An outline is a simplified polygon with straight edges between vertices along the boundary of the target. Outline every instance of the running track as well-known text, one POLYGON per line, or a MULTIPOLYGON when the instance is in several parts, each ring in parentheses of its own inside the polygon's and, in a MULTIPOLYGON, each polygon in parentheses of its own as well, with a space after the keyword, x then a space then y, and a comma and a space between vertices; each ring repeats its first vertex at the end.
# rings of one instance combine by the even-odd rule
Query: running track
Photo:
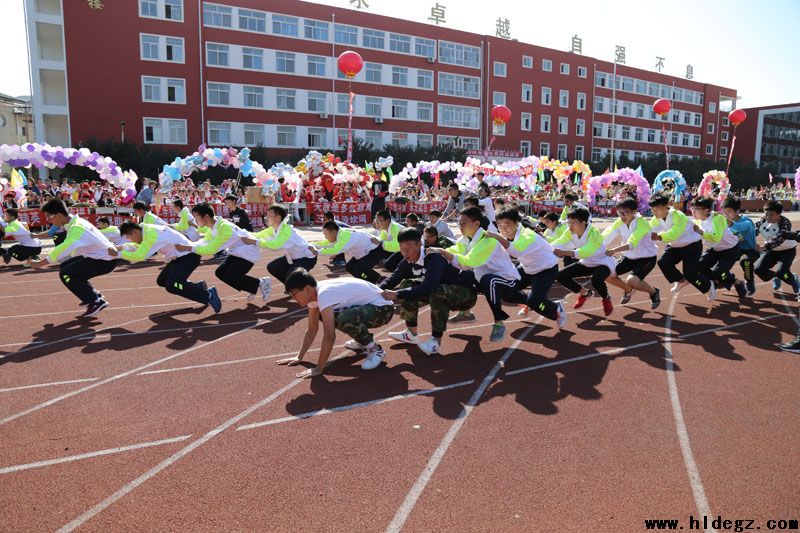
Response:
MULTIPOLYGON (((640 294, 605 320, 596 299, 570 315, 570 324, 559 334, 547 320, 511 320, 503 343, 488 342, 491 318, 487 305, 479 301, 477 322, 450 327, 442 349, 445 356, 432 358, 386 338, 386 331, 401 329, 399 317, 378 335, 388 352, 386 364, 367 374, 339 343, 325 378, 294 380, 298 368, 273 364, 299 348, 306 316, 277 289, 268 307, 249 305, 228 287, 219 287, 224 301, 221 315, 189 306, 154 286, 157 264, 124 266, 96 283, 112 305, 92 322, 79 322, 75 299, 61 287, 55 271, 35 272, 0 266, 3 335, 0 344, 0 520, 5 531, 91 530, 516 531, 643 531, 645 519, 706 515, 756 520, 763 528, 767 519, 796 519, 800 516, 798 356, 777 351, 774 344, 788 340, 796 329, 796 304, 792 295, 773 296, 769 285, 761 284, 753 301, 740 306, 733 294, 722 291, 711 311, 705 298, 689 287, 674 301, 660 272, 652 281, 662 289, 663 305, 654 313, 640 294)), ((212 282, 215 263, 205 262, 194 277, 212 282)), ((315 270, 318 276, 338 275, 322 261, 315 270)), ((427 314, 421 315, 421 332, 431 331, 427 314)), ((256 268, 261 273, 271 256, 265 256, 256 268)))

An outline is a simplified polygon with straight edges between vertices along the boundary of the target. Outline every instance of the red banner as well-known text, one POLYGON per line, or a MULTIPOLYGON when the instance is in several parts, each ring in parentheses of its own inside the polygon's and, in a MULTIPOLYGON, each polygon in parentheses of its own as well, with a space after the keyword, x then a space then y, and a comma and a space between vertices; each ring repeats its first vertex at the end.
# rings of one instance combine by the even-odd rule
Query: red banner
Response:
POLYGON ((392 202, 387 202, 387 208, 392 211, 402 214, 412 213, 419 214, 429 214, 433 210, 443 211, 446 207, 447 203, 446 201, 437 201, 433 202, 408 202, 404 203, 392 202))
MULTIPOLYGON (((68 208, 69 213, 75 214, 95 225, 99 218, 108 218, 112 225, 118 225, 125 221, 133 220, 133 217, 123 214, 117 214, 113 213, 107 214, 99 214, 95 213, 93 208, 88 207, 68 208)), ((20 221, 24 223, 30 228, 38 227, 43 228, 50 226, 43 213, 38 209, 20 209, 18 213, 20 221)))
POLYGON ((308 209, 313 218, 314 224, 322 224, 324 212, 331 211, 336 219, 349 225, 360 224, 371 224, 371 204, 366 202, 315 202, 306 204, 308 209))

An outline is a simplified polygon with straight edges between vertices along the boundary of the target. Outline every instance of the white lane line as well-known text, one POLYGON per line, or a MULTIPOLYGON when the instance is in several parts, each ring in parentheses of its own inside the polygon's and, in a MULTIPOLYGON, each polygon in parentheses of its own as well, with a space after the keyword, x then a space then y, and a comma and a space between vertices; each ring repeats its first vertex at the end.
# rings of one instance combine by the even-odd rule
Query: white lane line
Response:
POLYGON ((79 379, 63 381, 44 383, 13 387, 9 388, 4 388, 0 389, 0 393, 39 388, 53 386, 78 383, 95 381, 100 378, 86 378, 84 379, 79 379))
POLYGON ((386 530, 388 532, 399 532, 402 528, 444 456, 479 400, 513 352, 517 349, 527 336, 544 317, 539 317, 535 324, 528 326, 516 341, 511 345, 488 373, 484 377, 479 386, 473 393, 428 461, 422 472, 406 496, 386 530))
POLYGON ((506 377, 533 371, 549 367, 558 366, 575 362, 604 356, 617 354, 629 350, 657 344, 661 341, 654 340, 628 346, 616 348, 604 351, 599 351, 584 355, 563 359, 556 360, 519 369, 512 371, 505 372, 506 377))
MULTIPOLYGON (((298 351, 292 351, 279 354, 264 356, 257 356, 240 359, 210 363, 148 371, 140 373, 139 375, 152 375, 207 368, 265 360, 296 355, 298 351)), ((446 333, 451 333, 490 326, 495 322, 486 322, 488 323, 473 324, 458 328, 448 328, 446 333)), ((530 322, 529 317, 524 319, 506 320, 505 324, 525 322, 530 322)), ((386 338, 377 340, 379 344, 385 342, 398 342, 394 339, 386 338)), ((603 309, 601 306, 596 308, 582 309, 580 311, 585 312, 603 309)), ((308 349, 308 353, 318 352, 319 348, 308 349)), ((419 333, 421 335, 425 335, 429 333, 428 331, 419 333)), ((333 347, 340 348, 345 345, 341 344, 333 347)), ((567 313, 570 314, 578 312, 573 310, 567 313)))
MULTIPOLYGON (((266 397, 259 402, 249 407, 235 416, 227 420, 201 437, 193 441, 188 445, 129 483, 70 522, 59 529, 58 533, 64 533, 72 531, 82 525, 148 480, 190 453, 202 445, 262 407, 271 402, 304 381, 303 379, 294 378, 291 382, 266 397)), ((382 335, 403 323, 402 321, 388 327, 376 336, 382 335)), ((330 361, 331 362, 347 354, 344 353, 330 361)))
POLYGON ((300 309, 279 316, 269 320, 260 320, 250 325, 238 330, 212 340, 202 343, 149 363, 91 384, 79 389, 66 393, 4 418, 0 420, 0 426, 74 396, 90 390, 102 385, 113 382, 146 369, 152 367, 194 351, 214 344, 269 322, 293 315, 306 310, 300 309))
MULTIPOLYGON (((26 318, 48 316, 55 316, 68 314, 69 315, 75 315, 78 309, 71 309, 69 310, 52 312, 28 314, 0 316, 0 319, 9 319, 26 318)), ((185 306, 187 303, 182 301, 164 304, 156 304, 138 305, 123 307, 109 307, 105 309, 105 312, 117 310, 125 310, 174 306, 181 305, 185 306)))
POLYGON ((77 461, 96 457, 121 453, 152 447, 180 442, 188 439, 193 435, 185 435, 177 437, 149 442, 147 442, 107 449, 59 458, 5 467, 0 468, 0 475, 65 463, 77 461))
MULTIPOLYGON (((673 362, 671 346, 672 324, 672 318, 678 294, 676 294, 671 300, 664 328, 665 336, 663 341, 666 364, 666 373, 672 410, 679 442, 689 480, 693 494, 697 510, 700 516, 712 516, 698 468, 693 455, 678 392, 675 374, 675 367, 673 362)), ((710 531, 716 531, 713 527, 710 531)))
MULTIPOLYGON (((0 348, 6 347, 23 346, 41 344, 45 341, 31 341, 29 342, 20 342, 14 343, 0 344, 0 348)), ((2 358, 2 355, 0 355, 0 358, 2 358)))
POLYGON ((474 383, 476 380, 467 380, 448 385, 410 392, 382 398, 331 408, 327 408, 295 415, 259 422, 249 424, 238 427, 236 431, 248 430, 292 421, 299 420, 366 407, 418 396, 434 394, 443 391, 463 387, 474 383))
POLYGON ((707 334, 707 333, 732 329, 744 325, 771 320, 771 319, 783 316, 792 316, 792 313, 778 313, 750 320, 740 322, 724 326, 717 327, 691 333, 679 335, 675 338, 684 339, 699 335, 707 334))
MULTIPOLYGON (((52 296, 73 294, 68 291, 61 291, 59 292, 39 293, 15 295, 6 295, 0 296, 0 299, 19 298, 26 298, 46 296, 47 297, 52 296)), ((160 289, 164 288, 157 286, 142 286, 140 287, 118 288, 100 288, 96 287, 94 288, 101 292, 112 292, 136 290, 138 291, 143 290, 160 289)))

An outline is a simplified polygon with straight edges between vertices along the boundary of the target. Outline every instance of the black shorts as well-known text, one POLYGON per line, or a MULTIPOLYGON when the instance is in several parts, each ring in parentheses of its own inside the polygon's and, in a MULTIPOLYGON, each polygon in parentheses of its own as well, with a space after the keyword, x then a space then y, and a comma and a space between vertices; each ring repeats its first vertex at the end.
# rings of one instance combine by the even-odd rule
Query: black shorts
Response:
POLYGON ((631 273, 640 280, 644 280, 647 275, 654 269, 657 263, 657 256, 649 257, 634 259, 623 257, 618 263, 615 270, 617 275, 620 276, 629 273, 631 273))

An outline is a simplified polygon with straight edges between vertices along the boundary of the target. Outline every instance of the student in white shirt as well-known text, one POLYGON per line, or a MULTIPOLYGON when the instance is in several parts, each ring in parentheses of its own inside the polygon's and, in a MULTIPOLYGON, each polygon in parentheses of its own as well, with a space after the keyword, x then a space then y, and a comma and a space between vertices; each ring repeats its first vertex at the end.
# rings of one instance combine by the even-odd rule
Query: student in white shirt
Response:
POLYGON ((702 254, 698 265, 704 276, 712 281, 715 285, 730 289, 735 286, 739 298, 743 299, 746 295, 746 289, 743 283, 738 283, 731 269, 741 256, 738 237, 730 229, 728 220, 723 214, 713 212, 714 199, 706 197, 698 197, 693 200, 691 208, 695 222, 694 229, 709 246, 702 254))
POLYGON ((311 275, 302 268, 298 268, 287 276, 285 283, 286 292, 302 307, 307 307, 309 312, 307 330, 300 349, 297 356, 280 360, 278 364, 296 365, 301 362, 316 338, 320 321, 323 325, 323 337, 317 366, 297 374, 297 378, 307 378, 322 375, 335 344, 337 328, 353 338, 344 344, 346 348, 366 355, 361 369, 370 370, 380 366, 385 354, 381 346, 375 343, 370 329, 388 324, 393 316, 393 303, 382 298, 382 290, 375 285, 364 280, 346 277, 317 282, 311 275))
POLYGON ((142 202, 137 202, 133 204, 133 209, 135 216, 139 217, 140 223, 144 223, 160 225, 168 225, 165 221, 149 210, 149 206, 142 202))
POLYGON ((41 243, 38 239, 34 238, 29 230, 22 222, 18 220, 18 210, 14 208, 7 208, 3 214, 3 220, 5 223, 4 231, 6 236, 13 238, 18 242, 8 250, 0 249, 0 254, 6 264, 13 258, 19 261, 27 261, 30 265, 30 260, 38 257, 42 250, 41 243))
POLYGON ((87 306, 86 312, 81 315, 82 318, 93 317, 108 306, 102 295, 91 286, 90 279, 112 272, 117 264, 116 258, 109 254, 109 249, 114 246, 98 228, 76 215, 69 214, 63 201, 55 199, 47 202, 42 208, 47 222, 66 230, 65 240, 53 249, 45 260, 32 263, 32 267, 39 268, 48 263, 60 263, 60 279, 67 289, 79 298, 81 305, 87 306))
POLYGON ((286 254, 271 261, 267 266, 268 273, 283 283, 290 272, 297 268, 303 268, 307 271, 311 270, 317 263, 317 252, 294 228, 289 222, 290 220, 287 209, 278 203, 268 208, 266 218, 269 227, 255 234, 259 247, 274 250, 282 250, 286 254))
POLYGON ((607 283, 623 289, 624 293, 620 303, 624 305, 630 301, 633 291, 637 290, 648 293, 651 299, 651 309, 657 308, 660 303, 660 289, 654 288, 644 281, 646 277, 655 267, 657 263, 657 249, 651 238, 651 227, 648 221, 638 213, 638 205, 636 200, 627 198, 618 202, 616 206, 618 218, 607 228, 602 233, 607 248, 606 255, 613 256, 621 252, 623 257, 617 264, 615 270, 617 277, 608 278, 607 283), (614 248, 608 247, 615 241, 618 236, 623 244, 614 248), (630 273, 624 282, 619 276, 630 273))
POLYGON ((479 206, 483 209, 484 213, 491 223, 495 224, 496 220, 496 215, 493 202, 490 194, 490 190, 488 185, 484 183, 478 188, 479 206))
POLYGON ((458 239, 457 238, 446 222, 442 218, 442 212, 438 210, 431 210, 429 217, 429 225, 436 228, 438 232, 438 234, 454 241, 458 239))

